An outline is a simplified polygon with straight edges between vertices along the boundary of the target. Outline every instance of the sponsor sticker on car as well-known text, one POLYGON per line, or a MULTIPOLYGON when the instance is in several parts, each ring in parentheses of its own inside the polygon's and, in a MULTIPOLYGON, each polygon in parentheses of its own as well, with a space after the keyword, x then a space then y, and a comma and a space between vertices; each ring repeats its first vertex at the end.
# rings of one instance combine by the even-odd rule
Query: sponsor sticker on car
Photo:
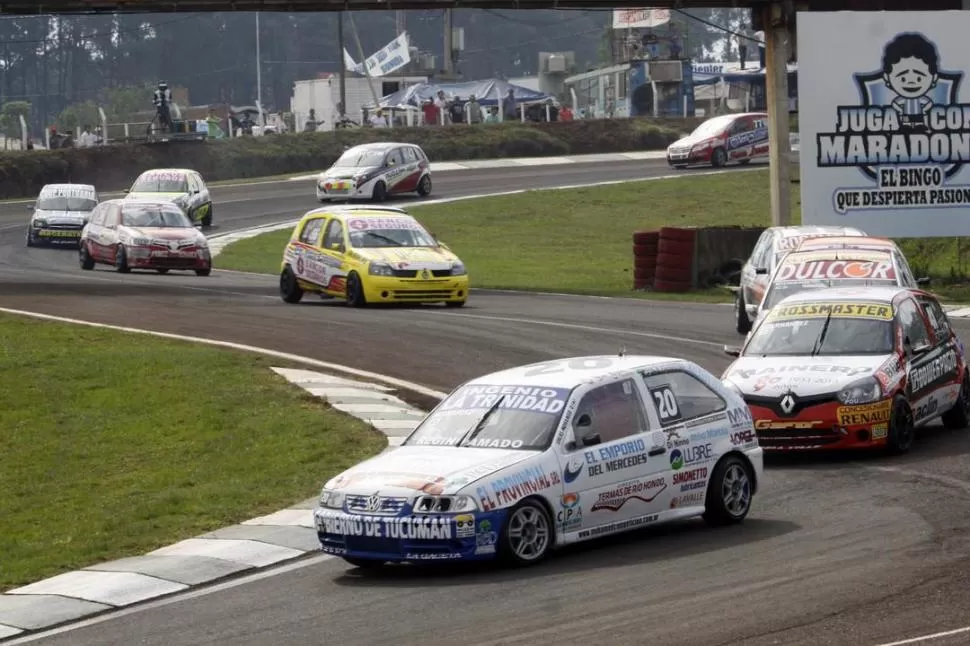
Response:
POLYGON ((888 422, 890 418, 891 404, 890 400, 887 400, 874 404, 851 406, 841 406, 837 408, 836 415, 840 426, 855 426, 875 424, 888 422))
POLYGON ((865 260, 823 260, 795 263, 786 263, 779 269, 775 281, 869 279, 874 280, 896 280, 896 273, 892 261, 887 259, 879 261, 865 260))
POLYGON ((775 307, 767 314, 770 320, 784 320, 815 317, 821 318, 831 315, 832 317, 863 318, 890 321, 893 317, 892 306, 874 303, 830 302, 828 303, 807 303, 775 307))

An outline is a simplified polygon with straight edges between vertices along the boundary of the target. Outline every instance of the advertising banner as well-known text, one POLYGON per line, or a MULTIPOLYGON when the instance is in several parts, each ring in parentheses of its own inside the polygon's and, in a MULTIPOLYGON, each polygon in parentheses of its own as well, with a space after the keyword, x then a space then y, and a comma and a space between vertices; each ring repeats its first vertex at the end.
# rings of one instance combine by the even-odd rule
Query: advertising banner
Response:
POLYGON ((403 31, 400 35, 366 60, 363 64, 358 63, 352 58, 347 50, 343 51, 345 66, 348 71, 372 77, 382 77, 392 73, 405 66, 411 61, 407 33, 403 31))
POLYGON ((642 8, 634 8, 632 9, 615 9, 613 12, 613 29, 652 28, 664 25, 670 21, 670 9, 642 8))
POLYGON ((917 237, 970 236, 970 86, 965 82, 966 35, 970 30, 970 13, 963 11, 802 12, 798 13, 799 110, 802 223, 809 225, 836 225, 858 227, 872 235, 917 237))

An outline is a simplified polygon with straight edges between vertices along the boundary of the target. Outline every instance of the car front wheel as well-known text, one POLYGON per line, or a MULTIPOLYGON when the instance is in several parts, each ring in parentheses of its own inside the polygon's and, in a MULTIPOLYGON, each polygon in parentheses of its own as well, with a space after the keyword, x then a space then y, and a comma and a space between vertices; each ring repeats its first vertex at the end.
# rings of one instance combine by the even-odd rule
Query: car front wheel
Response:
POLYGON ((894 399, 890 417, 886 449, 892 454, 902 454, 909 451, 914 440, 915 432, 914 416, 904 397, 897 395, 894 399))
POLYGON ((551 549, 554 541, 554 528, 549 515, 543 506, 537 501, 528 499, 521 502, 510 510, 502 529, 500 540, 500 558, 513 565, 525 566, 537 563, 544 559, 551 549))

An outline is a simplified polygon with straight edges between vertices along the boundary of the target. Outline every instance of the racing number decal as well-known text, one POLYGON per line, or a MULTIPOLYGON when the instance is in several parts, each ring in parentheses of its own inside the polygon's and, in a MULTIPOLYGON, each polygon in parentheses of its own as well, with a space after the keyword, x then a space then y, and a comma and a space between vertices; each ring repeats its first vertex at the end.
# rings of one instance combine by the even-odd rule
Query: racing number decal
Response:
POLYGON ((528 377, 558 373, 567 370, 592 370, 606 368, 613 364, 612 360, 605 358, 597 358, 593 359, 574 359, 566 361, 560 360, 539 364, 530 370, 525 372, 523 376, 528 377))
POLYGON ((657 407, 660 422, 664 424, 680 420, 681 414, 677 400, 669 384, 665 384, 649 390, 657 407))

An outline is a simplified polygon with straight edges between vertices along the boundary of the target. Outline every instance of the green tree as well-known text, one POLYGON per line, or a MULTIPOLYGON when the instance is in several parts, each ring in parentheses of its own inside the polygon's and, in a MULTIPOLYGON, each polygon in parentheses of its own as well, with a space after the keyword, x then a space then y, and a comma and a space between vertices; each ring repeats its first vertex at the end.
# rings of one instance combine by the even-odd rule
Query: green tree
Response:
POLYGON ((30 102, 24 101, 11 101, 3 104, 0 110, 0 130, 6 137, 19 140, 22 134, 21 130, 20 117, 23 116, 25 120, 30 120, 31 106, 30 102))
POLYGON ((98 110, 98 106, 93 102, 89 101, 87 102, 74 104, 67 107, 58 115, 57 124, 59 131, 73 130, 75 135, 80 134, 80 129, 85 125, 93 127, 100 123, 100 116, 98 110))

